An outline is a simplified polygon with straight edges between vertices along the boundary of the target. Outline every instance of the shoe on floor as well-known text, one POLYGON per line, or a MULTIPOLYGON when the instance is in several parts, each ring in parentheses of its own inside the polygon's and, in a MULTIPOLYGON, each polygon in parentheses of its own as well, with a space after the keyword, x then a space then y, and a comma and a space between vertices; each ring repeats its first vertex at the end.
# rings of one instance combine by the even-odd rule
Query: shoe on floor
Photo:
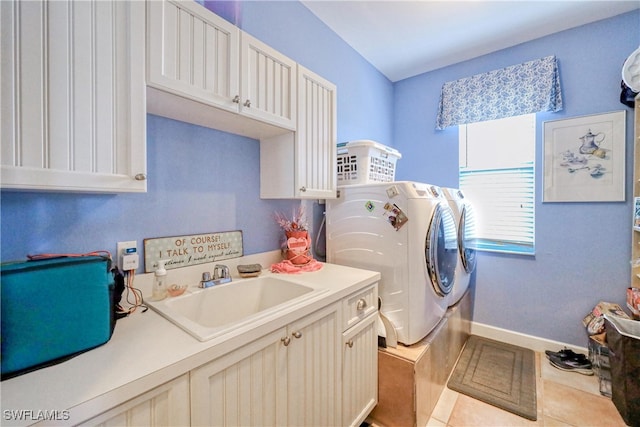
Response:
POLYGON ((553 354, 549 354, 548 357, 551 365, 556 368, 562 370, 566 371, 575 372, 585 375, 593 375, 592 365, 590 361, 585 357, 581 358, 579 357, 571 359, 567 358, 563 359, 560 357, 553 354))
POLYGON ((553 356, 562 360, 572 359, 577 360, 586 360, 587 357, 583 354, 579 353, 576 353, 570 349, 565 348, 557 352, 554 352, 550 350, 545 350, 545 353, 548 359, 553 356))

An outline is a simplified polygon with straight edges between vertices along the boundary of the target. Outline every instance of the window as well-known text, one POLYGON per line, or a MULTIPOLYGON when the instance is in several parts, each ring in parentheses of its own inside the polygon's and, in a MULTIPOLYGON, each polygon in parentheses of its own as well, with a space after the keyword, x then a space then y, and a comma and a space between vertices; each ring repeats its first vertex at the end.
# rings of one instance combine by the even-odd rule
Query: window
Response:
POLYGON ((535 149, 535 113, 520 116, 463 125, 459 125, 459 153, 460 159, 459 176, 460 188, 473 205, 476 215, 476 249, 488 251, 514 253, 531 255, 535 254, 535 175, 534 171, 535 149))

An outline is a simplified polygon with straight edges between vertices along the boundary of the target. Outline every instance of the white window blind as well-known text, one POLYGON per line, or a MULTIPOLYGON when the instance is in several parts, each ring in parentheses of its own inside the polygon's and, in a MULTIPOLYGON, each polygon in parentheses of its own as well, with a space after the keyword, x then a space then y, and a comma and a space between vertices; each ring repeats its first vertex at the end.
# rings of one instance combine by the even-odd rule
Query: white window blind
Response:
POLYGON ((489 251, 528 254, 535 254, 535 114, 527 115, 460 126, 460 164, 459 177, 460 187, 475 209, 476 217, 476 249, 489 251))

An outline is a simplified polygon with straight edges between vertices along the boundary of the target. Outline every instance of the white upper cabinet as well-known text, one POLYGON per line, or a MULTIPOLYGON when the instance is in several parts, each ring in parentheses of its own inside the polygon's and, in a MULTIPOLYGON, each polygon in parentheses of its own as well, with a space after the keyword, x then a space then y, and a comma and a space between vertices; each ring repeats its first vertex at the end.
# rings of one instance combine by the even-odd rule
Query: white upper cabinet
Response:
POLYGON ((337 182, 336 171, 336 145, 337 141, 336 120, 336 105, 337 91, 335 85, 298 64, 297 128, 296 132, 262 139, 260 150, 261 198, 336 199, 337 182))
POLYGON ((295 62, 249 35, 192 0, 148 1, 147 39, 148 43, 148 112, 166 117, 255 138, 277 135, 295 129, 296 97, 295 62))
POLYGON ((238 112, 238 103, 233 102, 235 96, 239 96, 239 29, 193 1, 165 1, 147 1, 148 9, 148 76, 147 85, 156 88, 231 111, 238 112))
POLYGON ((298 111, 299 117, 296 135, 297 164, 296 183, 295 187, 298 197, 309 198, 328 199, 335 198, 337 189, 336 158, 337 135, 336 126, 336 86, 318 75, 299 65, 298 80, 298 111))
POLYGON ((241 84, 240 111, 246 115, 291 130, 296 130, 296 63, 292 60, 246 33, 241 34, 241 71, 242 75, 241 84))
POLYGON ((261 198, 273 198, 327 199, 336 197, 336 86, 226 21, 192 0, 147 1, 147 109, 149 113, 261 140, 261 198))
POLYGON ((1 45, 1 184, 2 188, 41 190, 98 192, 146 192, 146 122, 144 72, 144 43, 145 7, 141 2, 95 1, 0 1, 1 45))

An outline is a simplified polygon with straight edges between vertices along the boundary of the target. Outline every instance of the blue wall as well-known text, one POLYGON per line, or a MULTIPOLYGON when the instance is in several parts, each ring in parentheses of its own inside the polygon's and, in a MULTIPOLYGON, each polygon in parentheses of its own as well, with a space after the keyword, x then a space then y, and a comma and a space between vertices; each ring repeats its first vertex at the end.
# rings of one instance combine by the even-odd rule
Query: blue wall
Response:
POLYGON ((478 260, 474 321, 497 327, 586 347, 587 340, 580 320, 601 300, 623 304, 630 279, 630 267, 633 134, 633 110, 619 103, 621 70, 624 61, 640 44, 640 11, 630 13, 542 38, 491 54, 401 81, 394 84, 394 143, 404 157, 398 164, 397 178, 458 187, 458 129, 454 127, 441 131, 435 131, 435 120, 441 87, 444 82, 551 55, 558 57, 565 109, 559 113, 538 114, 536 160, 536 257, 528 257, 481 253, 478 260), (608 112, 627 110, 626 143, 626 203, 542 203, 542 125, 544 121, 608 112))
MULTIPOLYGON (((143 239, 148 238, 242 229, 245 255, 278 249, 281 233, 273 218, 274 211, 290 212, 297 202, 278 200, 260 200, 259 195, 259 141, 160 117, 147 115, 148 192, 144 194, 81 194, 1 191, 1 261, 24 259, 27 254, 51 252, 81 253, 96 250, 108 250, 115 254, 117 241, 137 240, 139 252, 143 251, 143 239)), ((297 2, 231 2, 231 14, 239 14, 238 24, 246 31, 334 83, 338 86, 338 140, 369 138, 391 143, 392 127, 393 85, 387 79, 324 25, 306 8, 297 2)), ((316 204, 313 209, 317 218, 322 212, 316 204)))
POLYGON ((241 28, 252 35, 278 50, 337 85, 338 93, 337 107, 338 113, 338 141, 348 141, 358 139, 373 139, 392 146, 393 86, 388 79, 374 68, 331 30, 318 20, 308 9, 298 2, 286 1, 241 1, 241 28))
MULTIPOLYGON (((620 68, 625 58, 640 44, 640 11, 565 32, 392 84, 298 2, 281 1, 232 2, 226 16, 246 31, 338 85, 338 141, 366 138, 397 146, 404 156, 399 162, 397 178, 457 187, 457 129, 435 132, 434 121, 442 82, 553 54, 559 58, 566 109, 559 114, 539 114, 539 130, 542 121, 626 109, 619 101, 620 68)), ((259 143, 255 140, 148 115, 148 164, 149 188, 146 194, 105 195, 1 191, 1 260, 23 259, 27 253, 52 252, 81 252, 104 249, 115 252, 116 241, 137 239, 141 251, 143 238, 242 229, 246 254, 278 249, 280 233, 271 216, 275 210, 288 211, 296 202, 259 199, 259 143)), ((537 204, 537 254, 535 258, 482 254, 479 259, 474 320, 489 325, 583 346, 587 343, 579 320, 600 300, 622 303, 629 276, 631 203, 632 127, 629 113, 627 131, 627 203, 537 204)), ((542 176, 541 148, 537 148, 537 175, 542 176)), ((543 190, 537 185, 538 201, 543 190)))

